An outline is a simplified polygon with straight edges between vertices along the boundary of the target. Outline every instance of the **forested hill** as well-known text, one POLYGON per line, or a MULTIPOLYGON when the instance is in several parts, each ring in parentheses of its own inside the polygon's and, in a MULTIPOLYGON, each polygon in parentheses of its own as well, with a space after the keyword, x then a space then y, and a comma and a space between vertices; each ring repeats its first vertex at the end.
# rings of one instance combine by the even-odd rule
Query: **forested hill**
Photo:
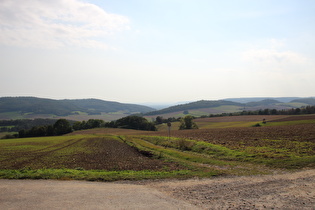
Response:
POLYGON ((273 99, 265 99, 260 101, 254 102, 250 102, 246 103, 246 106, 250 107, 261 106, 267 106, 276 104, 280 104, 281 102, 277 100, 273 99))
POLYGON ((295 102, 303 103, 311 105, 315 105, 315 98, 303 98, 294 100, 292 101, 295 102))
MULTIPOLYGON (((222 100, 212 101, 204 100, 178 105, 163 109, 147 113, 145 113, 145 116, 151 116, 164 115, 171 116, 172 114, 178 116, 181 114, 189 113, 194 116, 199 116, 212 114, 229 113, 245 111, 254 111, 268 109, 282 110, 286 110, 294 108, 299 108, 305 106, 315 106, 315 98, 301 98, 290 101, 288 103, 284 103, 278 100, 271 98, 265 98, 260 101, 254 101, 243 103, 236 102, 226 100, 222 100)), ((246 97, 245 99, 240 98, 239 101, 246 101, 246 97)), ((289 98, 285 98, 287 102, 289 98)))
POLYGON ((212 108, 222 106, 243 106, 243 104, 235 102, 228 101, 222 100, 214 101, 203 100, 199 101, 185 104, 178 105, 167 108, 161 110, 150 112, 145 114, 146 116, 153 115, 157 115, 161 114, 177 112, 181 111, 199 109, 208 108, 212 108))
POLYGON ((93 99, 59 100, 47 99, 32 97, 2 97, 0 100, 0 113, 9 112, 17 112, 39 114, 49 114, 61 116, 64 116, 72 114, 75 112, 84 112, 90 114, 95 114, 116 112, 123 111, 126 113, 144 113, 156 110, 146 106, 133 104, 129 104, 93 99))

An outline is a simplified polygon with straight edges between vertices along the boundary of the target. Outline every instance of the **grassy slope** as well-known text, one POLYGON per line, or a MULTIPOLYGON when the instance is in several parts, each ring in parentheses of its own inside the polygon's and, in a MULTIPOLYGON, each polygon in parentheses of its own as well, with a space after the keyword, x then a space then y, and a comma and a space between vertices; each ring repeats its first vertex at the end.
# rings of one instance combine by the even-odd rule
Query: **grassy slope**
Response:
MULTIPOLYGON (((245 107, 241 106, 229 105, 221 105, 223 106, 219 106, 210 108, 188 109, 186 110, 189 111, 189 114, 195 117, 199 117, 205 115, 213 114, 230 113, 242 111, 240 110, 245 107)), ((173 112, 161 114, 149 115, 144 116, 149 119, 156 118, 157 116, 161 116, 164 118, 174 117, 176 118, 185 116, 186 115, 182 112, 184 111, 175 111, 173 112)))

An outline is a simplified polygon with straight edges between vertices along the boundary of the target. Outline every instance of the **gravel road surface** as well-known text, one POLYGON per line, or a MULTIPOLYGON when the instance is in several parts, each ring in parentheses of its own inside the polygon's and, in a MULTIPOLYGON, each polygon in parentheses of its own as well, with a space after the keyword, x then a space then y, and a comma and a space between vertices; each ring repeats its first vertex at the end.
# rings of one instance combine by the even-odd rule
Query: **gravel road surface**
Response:
POLYGON ((133 181, 108 183, 98 182, 76 181, 34 180, 0 180, 0 209, 4 210, 9 209, 153 209, 234 209, 306 209, 315 210, 315 170, 305 170, 300 172, 260 176, 219 178, 207 179, 174 180, 158 181, 143 181, 137 182, 133 181))

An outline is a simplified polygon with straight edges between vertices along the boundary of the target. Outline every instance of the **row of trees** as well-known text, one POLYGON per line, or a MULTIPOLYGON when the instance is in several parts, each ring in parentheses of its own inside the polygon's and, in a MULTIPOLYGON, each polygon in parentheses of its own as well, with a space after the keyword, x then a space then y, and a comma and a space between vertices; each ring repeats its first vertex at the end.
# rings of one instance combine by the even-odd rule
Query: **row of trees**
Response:
POLYGON ((17 132, 23 129, 30 129, 35 126, 53 125, 57 120, 58 119, 18 119, 14 120, 0 120, 0 132, 17 132))
POLYGON ((115 121, 114 121, 105 124, 105 127, 120 128, 132 129, 141 130, 156 131, 157 129, 154 123, 152 122, 150 122, 146 119, 142 117, 138 116, 128 116, 115 121))
POLYGON ((86 122, 84 121, 80 122, 76 122, 72 125, 74 130, 79 130, 95 128, 101 127, 114 128, 137 129, 135 130, 146 130, 153 131, 157 130, 154 123, 150 122, 146 119, 142 117, 138 116, 129 116, 121 118, 115 121, 107 122, 102 121, 104 120, 91 119, 86 122))
POLYGON ((173 122, 180 121, 180 125, 179 130, 190 129, 198 129, 198 126, 192 120, 196 118, 190 115, 186 115, 185 117, 173 118, 164 119, 162 116, 157 116, 155 120, 155 124, 160 124, 173 122))
POLYGON ((315 114, 315 106, 307 106, 305 107, 299 108, 295 108, 283 110, 271 109, 267 109, 255 111, 244 111, 238 114, 243 115, 292 115, 309 114, 315 114))
POLYGON ((87 121, 81 121, 81 122, 79 121, 75 122, 72 127, 73 127, 73 130, 80 130, 96 128, 101 127, 105 127, 105 122, 103 120, 97 119, 90 119, 87 121))
POLYGON ((179 118, 172 117, 165 119, 161 116, 157 116, 155 120, 155 123, 156 125, 166 123, 179 121, 181 120, 180 116, 179 118))
POLYGON ((28 130, 24 129, 20 130, 17 137, 21 138, 30 137, 46 136, 50 136, 63 135, 72 132, 72 127, 68 120, 62 119, 58 119, 53 125, 35 126, 28 130))
POLYGON ((104 120, 95 119, 91 119, 87 121, 75 122, 72 125, 67 119, 61 119, 57 120, 54 124, 50 125, 33 126, 31 129, 22 129, 16 134, 12 135, 8 135, 4 138, 20 138, 31 137, 50 136, 63 135, 71 132, 75 130, 80 130, 96 128, 102 127, 117 128, 124 128, 129 129, 144 130, 155 131, 157 130, 154 123, 150 122, 146 119, 142 117, 138 116, 128 116, 115 121, 107 122, 102 121, 104 120))
POLYGON ((201 116, 201 118, 212 117, 232 116, 247 115, 294 115, 311 114, 315 114, 315 106, 304 106, 306 107, 287 109, 283 110, 271 109, 264 109, 253 111, 247 110, 249 111, 245 111, 233 113, 212 114, 211 113, 208 117, 207 115, 201 116))

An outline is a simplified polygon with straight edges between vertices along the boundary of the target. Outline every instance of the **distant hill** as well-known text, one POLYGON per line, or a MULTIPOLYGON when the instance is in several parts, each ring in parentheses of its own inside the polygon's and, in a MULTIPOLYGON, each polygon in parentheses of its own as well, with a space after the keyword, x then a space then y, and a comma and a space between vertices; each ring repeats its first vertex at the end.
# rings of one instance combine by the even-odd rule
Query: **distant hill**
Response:
POLYGON ((281 103, 280 101, 273 99, 265 99, 260 101, 254 102, 250 102, 246 103, 246 106, 249 107, 261 106, 265 106, 277 104, 281 103))
POLYGON ((146 106, 142 105, 130 104, 116 102, 100 100, 98 99, 78 99, 74 100, 66 100, 64 101, 69 101, 76 106, 83 108, 87 112, 104 112, 109 113, 113 112, 124 111, 127 113, 142 113, 149 112, 154 110, 156 109, 146 106))
POLYGON ((47 118, 65 118, 71 120, 75 120, 102 119, 106 121, 116 120, 129 115, 141 113, 148 118, 153 118, 157 116, 170 117, 181 117, 187 114, 190 114, 197 117, 205 115, 240 112, 244 110, 249 111, 254 111, 264 109, 276 109, 278 110, 296 108, 309 105, 315 105, 315 98, 282 97, 276 98, 242 98, 234 99, 234 101, 224 100, 203 100, 172 106, 158 110, 147 106, 134 104, 129 104, 110 101, 106 101, 97 99, 76 99, 72 100, 68 99, 62 100, 58 100, 30 97, 2 97, 0 100, 0 119, 24 119, 47 118), (237 101, 247 101, 242 103, 237 101))
POLYGON ((163 109, 147 113, 145 113, 145 116, 150 117, 162 116, 166 118, 171 117, 181 117, 188 114, 198 117, 203 115, 216 114, 227 113, 240 112, 244 110, 249 111, 254 111, 268 109, 284 110, 294 108, 310 105, 315 105, 315 99, 313 98, 284 97, 280 98, 242 98, 236 99, 233 101, 224 100, 212 101, 203 100, 195 102, 173 106, 163 109), (249 101, 245 103, 236 102, 237 101, 249 101), (258 101, 257 99, 262 99, 258 101))
POLYGON ((315 98, 303 98, 299 99, 296 99, 291 102, 294 102, 303 103, 311 105, 315 105, 315 98))
POLYGON ((42 115, 54 115, 59 116, 78 115, 83 113, 87 115, 99 115, 103 113, 107 113, 120 112, 125 115, 154 111, 155 109, 146 106, 133 104, 126 104, 117 102, 107 101, 97 99, 93 99, 59 100, 47 99, 32 97, 2 97, 0 100, 0 113, 16 113, 27 118, 27 116, 42 115))
POLYGON ((151 112, 145 114, 146 116, 164 114, 178 112, 182 112, 184 111, 200 109, 209 108, 213 108, 221 106, 238 106, 242 107, 243 105, 240 103, 233 102, 229 101, 220 100, 216 101, 212 101, 202 100, 201 101, 193 102, 185 104, 179 105, 174 106, 160 110, 151 112))
POLYGON ((252 97, 250 98, 229 98, 223 99, 223 100, 235 102, 242 103, 257 102, 268 99, 276 100, 283 103, 288 103, 294 100, 299 99, 301 98, 299 97, 252 97))

